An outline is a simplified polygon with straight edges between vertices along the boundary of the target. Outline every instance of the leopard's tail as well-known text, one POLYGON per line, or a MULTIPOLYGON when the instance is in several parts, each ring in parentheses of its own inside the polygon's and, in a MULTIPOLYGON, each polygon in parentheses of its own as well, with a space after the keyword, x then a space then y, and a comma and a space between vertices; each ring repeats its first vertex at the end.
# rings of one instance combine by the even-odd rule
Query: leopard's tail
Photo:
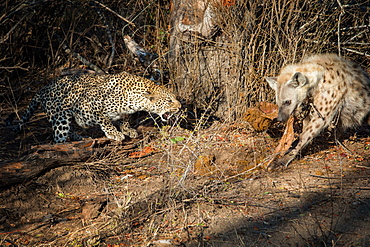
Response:
POLYGON ((39 106, 41 101, 40 100, 40 92, 38 92, 33 98, 30 103, 28 107, 24 113, 23 114, 21 118, 21 122, 18 127, 18 130, 22 129, 23 125, 26 123, 27 123, 39 106))

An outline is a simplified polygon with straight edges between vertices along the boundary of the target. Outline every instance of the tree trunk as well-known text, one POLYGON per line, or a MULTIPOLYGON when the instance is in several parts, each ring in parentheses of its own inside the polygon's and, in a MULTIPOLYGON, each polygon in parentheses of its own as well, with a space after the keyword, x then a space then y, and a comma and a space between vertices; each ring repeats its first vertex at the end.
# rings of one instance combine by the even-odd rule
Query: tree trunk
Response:
MULTIPOLYGON (((226 32, 223 23, 231 13, 229 7, 235 3, 233 1, 219 0, 174 0, 171 16, 171 24, 170 53, 169 58, 174 84, 180 97, 184 99, 189 103, 193 103, 196 107, 206 111, 209 114, 214 115, 224 120, 234 120, 241 111, 240 107, 244 108, 248 105, 242 100, 244 91, 241 85, 244 75, 244 68, 246 60, 242 56, 244 47, 245 33, 243 28, 237 28, 231 33, 226 32)), ((249 18, 245 22, 249 22, 253 19, 249 18)))

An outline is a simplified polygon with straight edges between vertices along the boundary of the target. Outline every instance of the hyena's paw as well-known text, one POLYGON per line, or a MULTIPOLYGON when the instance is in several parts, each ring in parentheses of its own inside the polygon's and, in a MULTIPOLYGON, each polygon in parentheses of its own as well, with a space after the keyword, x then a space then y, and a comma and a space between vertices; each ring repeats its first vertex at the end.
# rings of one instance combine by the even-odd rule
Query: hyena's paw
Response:
POLYGON ((275 160, 268 166, 268 170, 270 171, 275 170, 282 170, 286 169, 292 160, 294 159, 295 155, 290 154, 286 154, 281 158, 279 158, 275 160))

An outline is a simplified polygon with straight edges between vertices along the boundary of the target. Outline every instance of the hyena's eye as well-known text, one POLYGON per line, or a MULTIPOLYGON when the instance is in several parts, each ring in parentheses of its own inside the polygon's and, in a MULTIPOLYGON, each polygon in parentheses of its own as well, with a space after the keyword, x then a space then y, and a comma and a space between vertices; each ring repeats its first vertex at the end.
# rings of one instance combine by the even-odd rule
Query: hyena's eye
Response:
POLYGON ((283 102, 283 105, 287 106, 291 104, 291 100, 287 100, 283 102))

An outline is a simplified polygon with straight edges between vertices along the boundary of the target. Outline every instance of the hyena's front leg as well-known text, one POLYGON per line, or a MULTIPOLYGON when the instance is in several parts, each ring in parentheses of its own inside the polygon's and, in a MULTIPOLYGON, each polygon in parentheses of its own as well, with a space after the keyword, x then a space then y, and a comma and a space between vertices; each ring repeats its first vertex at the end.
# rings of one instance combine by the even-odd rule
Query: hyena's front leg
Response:
POLYGON ((286 152, 282 158, 276 160, 273 164, 274 167, 279 166, 288 166, 289 164, 305 146, 325 128, 327 124, 323 117, 321 116, 315 116, 311 118, 306 118, 303 122, 303 129, 298 141, 297 145, 286 152))

